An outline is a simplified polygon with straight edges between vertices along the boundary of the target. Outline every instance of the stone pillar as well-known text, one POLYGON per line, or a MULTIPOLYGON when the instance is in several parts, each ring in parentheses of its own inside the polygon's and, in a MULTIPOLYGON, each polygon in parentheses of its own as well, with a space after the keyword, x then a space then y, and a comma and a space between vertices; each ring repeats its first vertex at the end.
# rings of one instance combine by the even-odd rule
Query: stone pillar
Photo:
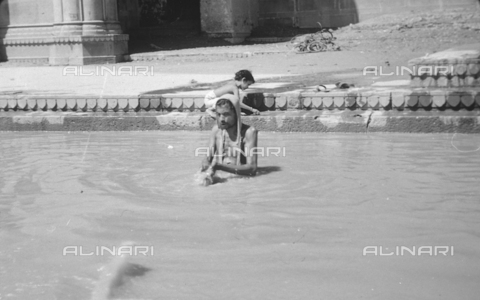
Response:
POLYGON ((54 23, 54 28, 55 32, 60 29, 58 28, 60 27, 62 22, 63 22, 63 13, 62 0, 53 0, 53 5, 54 23))
POLYGON ((244 41, 244 39, 250 35, 252 29, 258 18, 255 9, 256 5, 254 4, 255 0, 201 0, 201 19, 202 31, 206 32, 209 37, 222 37, 224 38, 232 43, 239 43, 244 41))
POLYGON ((256 24, 258 20, 258 16, 256 10, 254 14, 254 12, 257 0, 232 0, 232 15, 233 19, 232 21, 234 34, 230 42, 234 43, 239 42, 243 42, 246 37, 250 36, 254 24, 256 24))
POLYGON ((53 12, 53 0, 4 0, 0 2, 0 60, 4 60, 17 63, 27 62, 44 63, 48 63, 49 45, 52 35, 52 26, 54 21, 53 12))
POLYGON ((102 0, 83 0, 83 24, 82 28, 83 28, 82 34, 86 36, 91 35, 106 34, 106 27, 104 13, 104 4, 102 0))
MULTIPOLYGON (((82 29, 82 17, 80 4, 80 0, 61 0, 62 14, 62 21, 60 29, 59 35, 69 36, 70 35, 82 35, 83 30, 82 29)), ((55 5, 55 2, 59 2, 55 0, 54 5, 55 5)))
POLYGON ((128 35, 122 34, 117 15, 116 0, 0 0, 0 60, 6 60, 14 62, 30 62, 49 63, 53 65, 79 65, 99 63, 115 63, 123 60, 123 56, 128 53, 128 35))
POLYGON ((123 55, 128 54, 128 35, 122 34, 120 25, 118 21, 116 0, 52 0, 54 5, 54 36, 50 45, 50 50, 49 63, 53 65, 78 65, 104 63, 115 63, 123 60, 123 55))
POLYGON ((103 0, 105 4, 105 12, 106 28, 109 33, 121 33, 121 26, 118 17, 118 13, 117 0, 103 0))

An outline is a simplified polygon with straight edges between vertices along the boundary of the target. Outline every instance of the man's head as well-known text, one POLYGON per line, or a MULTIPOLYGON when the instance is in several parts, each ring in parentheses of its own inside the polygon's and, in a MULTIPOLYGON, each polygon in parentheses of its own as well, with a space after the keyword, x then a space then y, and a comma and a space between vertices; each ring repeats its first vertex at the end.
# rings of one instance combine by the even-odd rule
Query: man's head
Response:
POLYGON ((216 116, 217 124, 220 129, 227 129, 233 127, 237 125, 237 115, 236 110, 233 104, 229 99, 222 98, 217 101, 215 111, 216 109, 216 116))
POLYGON ((233 78, 237 81, 237 85, 238 85, 240 89, 244 90, 248 88, 251 85, 255 83, 254 77, 253 76, 251 72, 247 70, 240 70, 235 74, 235 78, 233 78))

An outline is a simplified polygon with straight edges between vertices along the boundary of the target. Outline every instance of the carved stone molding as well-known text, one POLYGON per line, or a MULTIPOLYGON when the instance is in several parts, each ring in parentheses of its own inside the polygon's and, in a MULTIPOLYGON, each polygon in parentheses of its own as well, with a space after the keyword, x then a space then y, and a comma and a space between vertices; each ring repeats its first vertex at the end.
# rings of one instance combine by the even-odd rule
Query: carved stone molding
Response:
POLYGON ((51 38, 39 38, 35 39, 33 38, 16 38, 14 39, 5 39, 2 41, 0 41, 0 44, 2 44, 6 46, 42 46, 49 45, 53 42, 51 38))
MULTIPOLYGON (((332 92, 309 92, 259 93, 248 94, 246 103, 262 111, 328 110, 343 111, 353 110, 369 112, 376 111, 440 111, 449 110, 480 111, 480 89, 472 89, 468 91, 461 91, 452 89, 427 91, 411 89, 372 90, 366 91, 358 91, 352 90, 332 92)), ((87 96, 77 95, 37 95, 5 94, 0 93, 0 111, 36 111, 40 110, 65 111, 89 111, 104 112, 108 111, 125 112, 152 111, 177 112, 196 112, 205 111, 204 94, 200 93, 198 95, 184 94, 116 95, 87 96)))
POLYGON ((87 42, 114 42, 121 41, 119 42, 127 41, 129 40, 129 36, 125 34, 120 34, 122 35, 114 35, 92 36, 72 36, 58 37, 54 37, 52 38, 52 42, 56 44, 77 44, 87 42))

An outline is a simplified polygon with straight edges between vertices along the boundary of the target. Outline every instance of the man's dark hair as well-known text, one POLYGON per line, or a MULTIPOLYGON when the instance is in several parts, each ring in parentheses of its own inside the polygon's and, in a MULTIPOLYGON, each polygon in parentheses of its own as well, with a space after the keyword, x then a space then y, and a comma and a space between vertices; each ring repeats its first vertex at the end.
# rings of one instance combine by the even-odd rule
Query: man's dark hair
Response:
POLYGON ((243 78, 247 81, 252 81, 250 82, 255 83, 254 77, 253 77, 252 73, 248 70, 241 70, 236 73, 235 72, 235 77, 234 79, 238 81, 242 80, 243 78))
POLYGON ((225 106, 227 106, 236 113, 236 112, 235 108, 233 104, 229 99, 221 98, 216 103, 216 107, 225 106))

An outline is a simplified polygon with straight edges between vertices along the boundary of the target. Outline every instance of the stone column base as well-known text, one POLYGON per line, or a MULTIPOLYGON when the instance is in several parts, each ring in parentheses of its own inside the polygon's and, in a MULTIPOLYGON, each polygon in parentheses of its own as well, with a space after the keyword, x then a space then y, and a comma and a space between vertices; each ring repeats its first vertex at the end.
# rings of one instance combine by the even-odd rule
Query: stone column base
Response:
POLYGON ((25 38, 6 38, 0 41, 0 48, 4 49, 3 55, 1 55, 0 60, 18 63, 28 62, 29 63, 48 63, 50 39, 47 37, 29 38, 25 38))
POLYGON ((48 63, 52 65, 80 65, 93 64, 116 63, 122 61, 125 54, 128 54, 128 35, 124 34, 106 34, 108 35, 85 36, 44 37, 32 38, 5 38, 0 42, 5 50, 2 59, 10 62, 23 63, 48 63))
POLYGON ((49 63, 52 65, 82 65, 93 64, 116 63, 122 61, 124 55, 128 53, 128 35, 124 34, 108 34, 110 35, 80 36, 54 37, 50 47, 49 63))

